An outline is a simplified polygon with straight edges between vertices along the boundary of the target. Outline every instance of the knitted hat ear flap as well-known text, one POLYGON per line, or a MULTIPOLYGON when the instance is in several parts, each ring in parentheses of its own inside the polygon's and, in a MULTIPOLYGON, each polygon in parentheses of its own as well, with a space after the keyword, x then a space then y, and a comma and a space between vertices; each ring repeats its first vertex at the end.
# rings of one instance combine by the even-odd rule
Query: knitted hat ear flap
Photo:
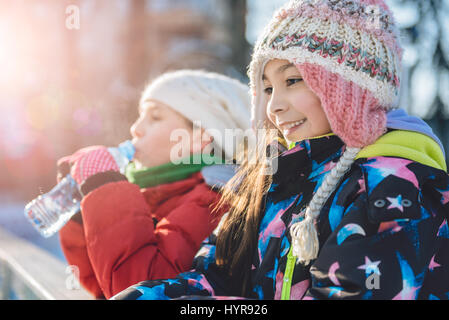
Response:
POLYGON ((296 66, 308 86, 319 98, 329 121, 332 131, 343 140, 348 147, 355 147, 360 148, 373 143, 386 131, 386 110, 382 108, 379 102, 369 90, 362 88, 354 82, 346 80, 339 74, 330 72, 323 67, 318 65, 307 63, 296 64, 296 66))

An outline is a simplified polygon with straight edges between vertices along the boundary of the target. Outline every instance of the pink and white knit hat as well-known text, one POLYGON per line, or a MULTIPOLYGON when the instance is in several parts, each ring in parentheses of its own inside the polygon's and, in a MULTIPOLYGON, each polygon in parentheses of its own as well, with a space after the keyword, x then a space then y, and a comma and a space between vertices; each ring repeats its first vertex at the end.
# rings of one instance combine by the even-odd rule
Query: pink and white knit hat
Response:
POLYGON ((398 106, 400 81, 399 77, 401 64, 402 50, 399 43, 399 34, 394 22, 392 14, 383 0, 291 0, 277 11, 271 21, 257 41, 249 69, 250 83, 253 95, 252 106, 252 117, 253 127, 259 127, 266 116, 262 92, 262 74, 267 61, 274 59, 285 59, 296 65, 308 87, 319 97, 332 129, 349 147, 361 147, 371 144, 385 132, 386 120, 386 112, 398 106))

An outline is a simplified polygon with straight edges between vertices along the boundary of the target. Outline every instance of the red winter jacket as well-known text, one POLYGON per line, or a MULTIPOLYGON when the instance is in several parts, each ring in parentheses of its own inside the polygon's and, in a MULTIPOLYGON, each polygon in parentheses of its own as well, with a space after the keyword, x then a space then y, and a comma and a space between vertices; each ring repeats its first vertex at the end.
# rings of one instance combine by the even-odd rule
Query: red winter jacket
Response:
POLYGON ((109 298, 131 285, 143 280, 169 278, 190 269, 192 261, 202 241, 210 235, 217 225, 225 209, 211 213, 220 196, 205 183, 201 173, 196 173, 189 178, 181 181, 144 189, 140 189, 137 185, 124 181, 106 183, 90 192, 83 198, 81 205, 82 222, 71 220, 60 230, 60 239, 63 251, 69 264, 78 266, 81 284, 97 298, 109 298))

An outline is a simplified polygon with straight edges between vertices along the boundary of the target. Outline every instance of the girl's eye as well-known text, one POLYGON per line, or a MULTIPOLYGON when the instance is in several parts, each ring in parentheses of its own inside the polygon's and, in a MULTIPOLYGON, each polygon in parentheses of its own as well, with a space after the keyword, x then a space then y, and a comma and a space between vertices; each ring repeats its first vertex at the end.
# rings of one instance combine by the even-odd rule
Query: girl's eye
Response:
POLYGON ((157 121, 161 119, 159 112, 155 111, 154 112, 150 112, 149 115, 150 120, 153 121, 157 121))
POLYGON ((271 95, 272 91, 272 88, 270 87, 268 87, 264 89, 265 94, 270 95, 271 95))
POLYGON ((288 79, 286 80, 287 84, 287 86, 293 85, 303 80, 304 79, 298 78, 294 78, 292 79, 288 79))

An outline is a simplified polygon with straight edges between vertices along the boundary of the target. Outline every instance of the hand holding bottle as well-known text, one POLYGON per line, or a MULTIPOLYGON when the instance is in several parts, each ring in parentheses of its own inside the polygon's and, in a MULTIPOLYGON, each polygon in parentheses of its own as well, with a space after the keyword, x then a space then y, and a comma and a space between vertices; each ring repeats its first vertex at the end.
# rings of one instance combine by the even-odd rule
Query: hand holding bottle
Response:
POLYGON ((91 176, 101 172, 111 171, 119 171, 120 169, 115 159, 106 147, 102 146, 90 146, 79 150, 72 155, 64 157, 58 160, 58 181, 65 177, 69 172, 79 186, 80 185, 91 176))
POLYGON ((44 237, 48 237, 59 231, 62 227, 80 208, 80 203, 82 196, 80 193, 80 187, 89 177, 102 172, 111 171, 119 171, 124 174, 126 166, 132 159, 134 155, 135 149, 130 140, 121 143, 118 147, 107 148, 102 146, 93 146, 81 149, 70 156, 62 158, 58 161, 58 184, 51 190, 47 193, 39 196, 26 205, 24 212, 29 221, 44 237))

